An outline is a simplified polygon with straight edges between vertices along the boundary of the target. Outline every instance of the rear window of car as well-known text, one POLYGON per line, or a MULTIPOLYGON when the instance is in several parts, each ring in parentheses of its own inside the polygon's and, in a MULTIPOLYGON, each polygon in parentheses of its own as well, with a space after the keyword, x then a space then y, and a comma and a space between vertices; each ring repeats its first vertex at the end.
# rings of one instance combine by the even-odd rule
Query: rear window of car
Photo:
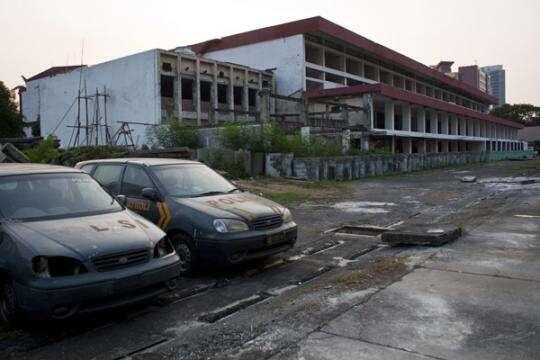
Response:
POLYGON ((94 164, 88 164, 81 167, 80 166, 80 170, 88 174, 90 174, 92 172, 96 165, 94 164))
POLYGON ((94 178, 104 187, 113 194, 118 194, 119 188, 120 176, 124 165, 106 164, 98 165, 93 175, 94 178))

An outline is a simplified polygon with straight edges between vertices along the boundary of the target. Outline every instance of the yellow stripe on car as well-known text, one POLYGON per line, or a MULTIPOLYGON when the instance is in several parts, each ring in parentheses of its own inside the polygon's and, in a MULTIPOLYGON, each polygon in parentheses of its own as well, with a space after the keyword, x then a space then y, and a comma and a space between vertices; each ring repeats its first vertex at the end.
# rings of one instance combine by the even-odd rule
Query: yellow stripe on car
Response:
POLYGON ((162 207, 165 213, 165 217, 162 224, 162 229, 168 228, 167 227, 171 220, 171 214, 168 206, 167 203, 163 202, 162 205, 162 207))
POLYGON ((157 201, 156 206, 157 206, 160 217, 157 224, 158 227, 162 228, 162 224, 165 218, 165 215, 162 207, 162 203, 158 202, 157 201))

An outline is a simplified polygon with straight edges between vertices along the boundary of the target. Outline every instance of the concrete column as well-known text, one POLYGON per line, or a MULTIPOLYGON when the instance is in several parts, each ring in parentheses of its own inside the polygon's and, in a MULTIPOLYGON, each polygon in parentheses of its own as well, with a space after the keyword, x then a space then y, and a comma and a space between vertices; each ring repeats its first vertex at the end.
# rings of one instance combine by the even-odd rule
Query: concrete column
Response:
POLYGON ((394 105, 393 101, 389 100, 385 100, 385 129, 390 130, 394 130, 394 105))
POLYGON ((182 79, 181 74, 181 56, 177 56, 176 72, 177 74, 175 84, 175 92, 176 96, 175 107, 175 111, 178 118, 181 119, 182 117, 182 88, 181 83, 182 79))
POLYGON ((418 132, 425 133, 426 128, 425 125, 425 109, 420 107, 417 110, 417 126, 418 132))
POLYGON ((245 116, 245 120, 248 120, 248 116, 247 112, 249 111, 249 101, 248 80, 248 71, 249 70, 245 69, 244 74, 243 90, 242 109, 245 113, 244 118, 245 116))
POLYGON ((401 108, 402 108, 402 116, 403 130, 407 131, 411 131, 411 106, 408 104, 403 104, 401 108))
POLYGON ((211 123, 217 123, 218 96, 218 80, 217 76, 218 71, 218 67, 217 63, 214 63, 213 68, 213 80, 211 88, 211 99, 210 109, 208 115, 210 124, 211 123))
POLYGON ((196 67, 195 88, 195 104, 196 108, 197 124, 199 127, 201 124, 201 109, 200 88, 200 60, 201 59, 197 58, 196 63, 196 67))
POLYGON ((228 97, 228 109, 230 110, 231 118, 234 122, 235 118, 234 111, 234 71, 232 66, 229 66, 229 76, 228 97))
POLYGON ((453 115, 451 118, 451 134, 456 135, 460 134, 459 133, 458 119, 457 117, 453 115))

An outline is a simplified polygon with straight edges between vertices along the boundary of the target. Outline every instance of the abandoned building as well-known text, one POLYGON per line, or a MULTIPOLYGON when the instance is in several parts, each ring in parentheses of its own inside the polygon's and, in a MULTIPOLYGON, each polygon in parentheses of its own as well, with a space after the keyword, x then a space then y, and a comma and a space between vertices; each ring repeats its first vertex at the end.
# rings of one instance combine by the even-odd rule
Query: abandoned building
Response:
POLYGON ((92 66, 71 69, 54 74, 38 75, 26 81, 26 90, 23 94, 23 114, 27 122, 40 119, 42 135, 57 134, 64 146, 72 142, 74 124, 84 122, 83 130, 91 129, 86 116, 80 116, 80 104, 73 110, 78 98, 98 104, 101 95, 105 101, 98 110, 92 107, 98 123, 103 106, 108 109, 106 128, 118 128, 121 122, 130 122, 137 138, 137 146, 144 143, 145 126, 158 124, 172 116, 187 119, 201 127, 213 127, 225 121, 244 120, 254 122, 276 119, 284 124, 293 124, 304 134, 326 132, 346 136, 351 145, 365 149, 385 148, 402 153, 468 151, 513 151, 526 149, 526 143, 519 140, 517 134, 522 125, 488 115, 489 106, 497 100, 483 91, 363 37, 321 17, 315 17, 229 36, 171 50, 153 50, 92 66))
MULTIPOLYGON (((75 145, 111 143, 103 138, 109 136, 111 141, 124 123, 128 123, 133 136, 135 145, 140 146, 146 143, 147 127, 158 124, 171 117, 181 118, 201 127, 211 126, 223 120, 257 122, 262 105, 257 93, 263 89, 273 92, 275 79, 272 72, 258 70, 242 65, 218 61, 198 56, 188 49, 177 49, 173 51, 155 49, 91 66, 55 67, 27 79, 22 112, 26 122, 40 121, 42 137, 53 133, 59 138, 63 147, 74 145, 74 131, 80 130, 80 139, 75 145)), ((268 102, 268 112, 272 108, 268 102)))

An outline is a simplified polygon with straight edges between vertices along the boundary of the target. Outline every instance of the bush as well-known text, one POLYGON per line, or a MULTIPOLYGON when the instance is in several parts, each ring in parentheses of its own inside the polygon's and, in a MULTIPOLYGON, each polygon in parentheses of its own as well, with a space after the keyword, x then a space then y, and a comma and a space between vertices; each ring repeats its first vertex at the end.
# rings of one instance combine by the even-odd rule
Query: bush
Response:
POLYGON ((72 166, 81 161, 108 158, 121 156, 126 154, 126 149, 121 147, 109 146, 91 146, 71 148, 64 150, 56 148, 56 141, 54 137, 50 135, 47 139, 43 141, 37 146, 25 152, 31 162, 36 163, 44 163, 68 166, 72 166))
POLYGON ((253 152, 280 153, 292 153, 296 156, 302 157, 315 156, 336 156, 343 155, 342 145, 339 137, 335 139, 329 139, 322 136, 314 136, 310 137, 309 141, 305 139, 299 134, 285 134, 279 125, 273 121, 269 123, 264 123, 259 126, 249 126, 245 124, 227 124, 219 134, 220 140, 224 147, 234 150, 248 150, 253 152))
POLYGON ((35 163, 51 163, 55 161, 60 156, 60 152, 57 148, 55 139, 51 134, 46 139, 33 148, 28 150, 25 152, 30 162, 35 163))
POLYGON ((73 148, 62 151, 55 161, 56 164, 67 166, 73 166, 79 162, 88 160, 112 158, 124 156, 127 152, 125 148, 113 146, 86 146, 73 148))
POLYGON ((176 118, 171 118, 164 124, 149 128, 149 132, 148 136, 152 143, 157 143, 157 145, 164 148, 185 147, 195 149, 200 147, 200 141, 197 127, 183 120, 176 118))
POLYGON ((214 149, 208 153, 208 165, 213 168, 227 173, 230 177, 235 178, 244 178, 248 176, 245 170, 243 161, 241 159, 233 160, 228 160, 225 155, 224 151, 221 149, 214 149))

